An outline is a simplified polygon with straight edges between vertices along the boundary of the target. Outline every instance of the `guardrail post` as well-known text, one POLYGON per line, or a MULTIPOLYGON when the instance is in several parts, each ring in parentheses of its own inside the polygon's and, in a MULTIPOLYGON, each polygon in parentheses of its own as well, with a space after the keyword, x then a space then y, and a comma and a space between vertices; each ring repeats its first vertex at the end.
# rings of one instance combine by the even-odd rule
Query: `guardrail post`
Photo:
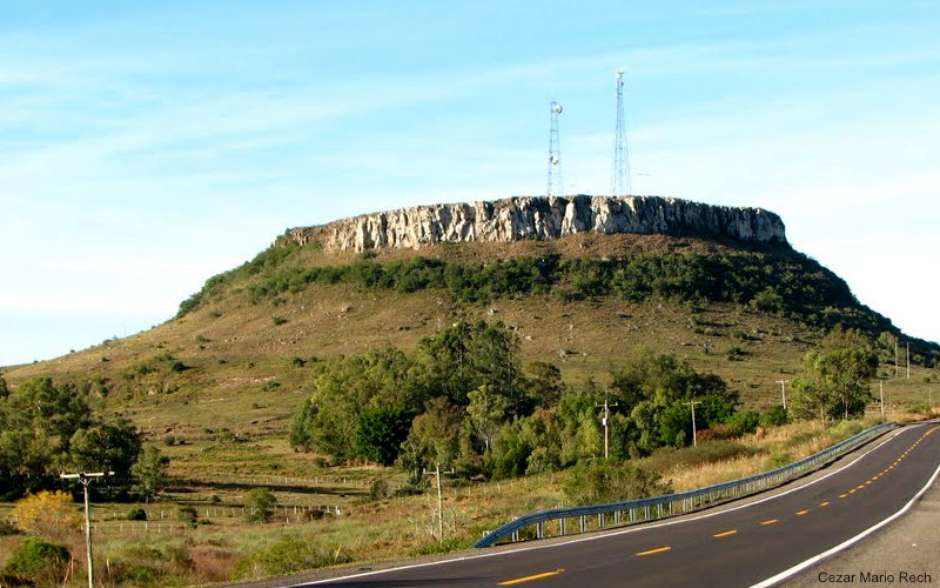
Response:
POLYGON ((563 517, 559 519, 559 531, 561 536, 565 536, 566 534, 566 519, 567 518, 563 517))
POLYGON ((586 516, 582 515, 579 518, 579 522, 580 532, 583 533, 586 531, 586 516))
POLYGON ((598 516, 598 528, 602 529, 606 528, 606 518, 605 513, 599 513, 598 516))
POLYGON ((615 511, 615 526, 619 526, 621 523, 621 515, 622 511, 618 509, 618 510, 615 511))
POLYGON ((540 539, 544 538, 544 521, 537 523, 536 528, 536 530, 537 538, 540 539))
POLYGON ((645 519, 643 520, 647 521, 650 520, 650 508, 648 504, 646 505, 645 506, 645 519))

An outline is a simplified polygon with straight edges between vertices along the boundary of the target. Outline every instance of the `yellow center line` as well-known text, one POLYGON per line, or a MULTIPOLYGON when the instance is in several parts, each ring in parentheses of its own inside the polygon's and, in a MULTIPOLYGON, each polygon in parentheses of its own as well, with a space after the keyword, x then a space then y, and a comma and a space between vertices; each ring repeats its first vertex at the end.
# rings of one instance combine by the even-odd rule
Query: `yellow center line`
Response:
POLYGON ((831 504, 830 503, 829 501, 823 501, 825 502, 821 502, 819 506, 822 507, 826 507, 831 504))
POLYGON ((730 536, 737 534, 738 530, 729 530, 727 531, 726 531, 714 534, 713 535, 714 538, 722 538, 730 536))
POLYGON ((802 510, 798 512, 797 511, 796 516, 803 516, 809 513, 809 510, 802 510))
POLYGON ((509 586, 533 581, 558 575, 564 572, 564 569, 557 569, 557 570, 546 572, 518 578, 504 581, 497 584, 500 586, 509 586))
POLYGON ((763 521, 760 523, 762 526, 766 526, 775 524, 779 523, 779 519, 771 519, 763 521))
POLYGON ((639 557, 642 557, 654 555, 671 551, 672 547, 668 546, 661 547, 637 553, 635 555, 639 557))
POLYGON ((861 484, 856 487, 857 491, 858 489, 862 489, 864 488, 864 484, 861 484))
POLYGON ((865 482, 864 485, 869 485, 871 484, 871 480, 869 480, 865 482))
POLYGON ((854 494, 857 490, 858 489, 854 488, 848 491, 849 494, 854 494))

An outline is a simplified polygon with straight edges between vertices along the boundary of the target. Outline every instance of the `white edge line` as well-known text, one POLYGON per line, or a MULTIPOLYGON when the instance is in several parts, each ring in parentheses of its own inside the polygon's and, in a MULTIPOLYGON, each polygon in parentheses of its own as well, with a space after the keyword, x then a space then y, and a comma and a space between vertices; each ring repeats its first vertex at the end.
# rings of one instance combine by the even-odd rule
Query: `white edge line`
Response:
POLYGON ((940 473, 940 465, 933 474, 926 484, 907 504, 894 514, 855 536, 832 548, 800 563, 774 576, 752 586, 751 588, 767 588, 795 575, 821 561, 857 543, 866 537, 905 514, 922 496, 933 484, 940 473))
POLYGON ((914 425, 900 428, 887 436, 876 445, 844 466, 797 487, 767 497, 734 507, 682 519, 670 520, 628 528, 622 530, 576 538, 571 540, 544 545, 536 545, 493 553, 475 554, 442 560, 404 565, 380 570, 375 570, 305 582, 277 584, 281 586, 302 587, 338 582, 365 577, 392 573, 407 570, 431 567, 493 557, 508 556, 523 552, 556 548, 578 543, 599 540, 631 533, 642 532, 651 529, 692 522, 751 507, 804 489, 825 479, 842 472, 905 432, 916 429, 919 425, 914 425))

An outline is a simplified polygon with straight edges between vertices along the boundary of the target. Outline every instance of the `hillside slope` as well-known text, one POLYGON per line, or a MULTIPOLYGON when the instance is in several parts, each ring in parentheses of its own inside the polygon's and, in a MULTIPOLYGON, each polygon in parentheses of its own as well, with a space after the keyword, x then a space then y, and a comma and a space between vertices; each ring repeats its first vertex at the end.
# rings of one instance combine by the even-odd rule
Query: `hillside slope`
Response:
MULTIPOLYGON (((701 370, 721 374, 748 404, 762 408, 779 402, 777 381, 797 372, 802 356, 828 328, 838 323, 861 328, 876 337, 883 333, 902 336, 889 320, 858 303, 843 280, 778 239, 760 241, 711 236, 616 233, 583 230, 559 238, 429 243, 420 248, 378 247, 359 253, 356 247, 327 251, 317 239, 282 238, 250 262, 207 281, 205 288, 182 304, 178 317, 150 330, 45 362, 12 368, 5 375, 13 385, 40 374, 83 384, 103 408, 125 413, 152 438, 173 435, 193 440, 211 438, 226 429, 245 438, 284 438, 290 417, 303 397, 311 362, 388 346, 413 349, 418 341, 461 319, 500 320, 519 335, 523 360, 555 362, 568 381, 607 380, 610 369, 639 347, 676 354, 701 370)), ((913 358, 921 377, 903 384, 918 396, 940 355, 937 344, 912 340, 913 358)), ((894 359, 887 335, 882 340, 884 362, 894 359)))

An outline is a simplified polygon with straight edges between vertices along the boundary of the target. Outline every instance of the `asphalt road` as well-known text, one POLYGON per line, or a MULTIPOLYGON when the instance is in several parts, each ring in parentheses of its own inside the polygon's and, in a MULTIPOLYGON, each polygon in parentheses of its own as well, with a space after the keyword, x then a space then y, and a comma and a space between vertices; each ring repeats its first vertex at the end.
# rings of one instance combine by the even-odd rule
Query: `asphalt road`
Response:
POLYGON ((553 544, 528 543, 515 550, 495 553, 484 550, 456 560, 411 565, 300 584, 369 588, 445 586, 474 587, 521 586, 542 588, 608 586, 751 586, 765 581, 868 530, 904 508, 932 479, 940 466, 940 426, 933 424, 906 427, 887 439, 875 440, 873 449, 848 466, 789 491, 732 508, 601 534, 589 534, 553 544))

